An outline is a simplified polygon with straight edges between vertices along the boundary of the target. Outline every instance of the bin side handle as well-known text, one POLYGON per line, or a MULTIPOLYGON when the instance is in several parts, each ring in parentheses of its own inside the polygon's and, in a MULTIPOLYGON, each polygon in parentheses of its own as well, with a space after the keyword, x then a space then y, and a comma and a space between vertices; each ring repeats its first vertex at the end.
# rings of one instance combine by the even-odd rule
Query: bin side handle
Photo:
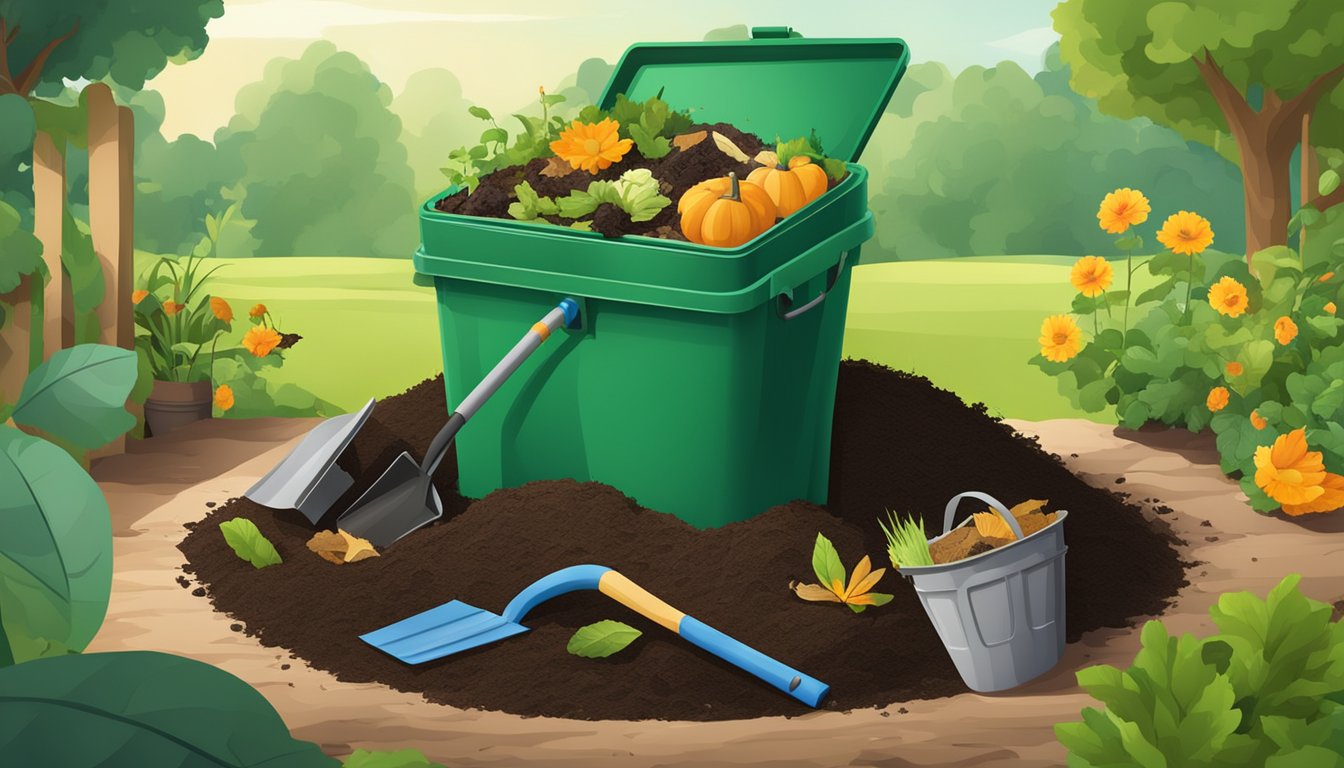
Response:
POLYGON ((775 295, 776 313, 785 320, 793 319, 820 305, 834 288, 844 270, 849 252, 872 237, 874 226, 871 212, 867 212, 864 216, 813 247, 795 259, 771 279, 771 292, 775 295), (794 307, 792 293, 798 285, 817 274, 816 266, 812 266, 819 258, 839 250, 839 259, 828 268, 827 287, 818 295, 801 306, 794 307))
POLYGON ((954 521, 959 504, 964 498, 973 498, 988 504, 1004 519, 1018 541, 1022 540, 1024 537, 1021 527, 1006 506, 988 494, 976 491, 968 491, 955 496, 946 504, 944 522, 944 535, 952 530, 954 521))

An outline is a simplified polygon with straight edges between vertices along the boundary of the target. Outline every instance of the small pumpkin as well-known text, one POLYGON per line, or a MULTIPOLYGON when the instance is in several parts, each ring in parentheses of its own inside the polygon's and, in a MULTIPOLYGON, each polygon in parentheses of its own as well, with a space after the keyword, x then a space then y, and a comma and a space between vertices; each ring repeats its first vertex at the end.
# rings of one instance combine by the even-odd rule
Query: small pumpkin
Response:
POLYGON ((727 176, 706 180, 692 187, 683 194, 678 203, 682 232, 691 242, 718 247, 733 247, 744 244, 770 228, 776 220, 776 207, 765 190, 753 183, 739 180, 734 172, 727 176))
POLYGON ((828 180, 825 170, 806 156, 798 155, 789 159, 786 166, 777 163, 753 170, 746 180, 763 188, 775 203, 780 217, 786 217, 821 195, 827 190, 828 180))

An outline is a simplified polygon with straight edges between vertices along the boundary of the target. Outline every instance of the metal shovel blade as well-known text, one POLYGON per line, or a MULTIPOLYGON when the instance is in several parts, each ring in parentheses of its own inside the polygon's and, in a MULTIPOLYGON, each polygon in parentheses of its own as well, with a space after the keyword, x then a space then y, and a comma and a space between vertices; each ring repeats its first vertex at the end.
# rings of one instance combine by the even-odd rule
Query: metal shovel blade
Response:
POLYGON ((337 527, 357 536, 368 539, 375 547, 386 547, 408 534, 440 518, 443 514, 442 502, 429 477, 409 453, 402 452, 369 489, 365 491, 355 503, 338 518, 337 527))
POLYGON ((243 496, 254 502, 275 509, 297 509, 316 525, 331 507, 353 484, 353 478, 336 464, 337 459, 364 425, 373 409, 375 400, 371 399, 359 411, 329 418, 310 430, 288 455, 250 488, 243 496))
POLYGON ((359 639, 407 664, 419 664, 495 642, 528 631, 527 627, 485 610, 454 600, 374 631, 361 635, 359 639))

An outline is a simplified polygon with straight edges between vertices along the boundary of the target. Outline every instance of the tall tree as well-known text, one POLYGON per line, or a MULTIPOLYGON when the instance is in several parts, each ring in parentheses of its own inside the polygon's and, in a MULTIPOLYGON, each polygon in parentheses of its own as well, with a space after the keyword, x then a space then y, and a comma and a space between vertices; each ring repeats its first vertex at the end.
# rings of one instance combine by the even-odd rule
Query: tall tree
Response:
MULTIPOLYGON (((1286 243, 1291 210, 1290 159, 1301 139, 1303 118, 1310 115, 1312 143, 1322 148, 1344 149, 1344 4, 1337 0, 1125 0, 1066 0, 1053 11, 1054 27, 1061 35, 1063 60, 1073 68, 1072 86, 1081 94, 1097 98, 1101 111, 1121 117, 1145 116, 1188 137, 1222 150, 1226 136, 1233 142, 1242 168, 1248 255, 1266 247, 1286 243)), ((1344 201, 1344 187, 1304 202, 1323 211, 1344 201)))

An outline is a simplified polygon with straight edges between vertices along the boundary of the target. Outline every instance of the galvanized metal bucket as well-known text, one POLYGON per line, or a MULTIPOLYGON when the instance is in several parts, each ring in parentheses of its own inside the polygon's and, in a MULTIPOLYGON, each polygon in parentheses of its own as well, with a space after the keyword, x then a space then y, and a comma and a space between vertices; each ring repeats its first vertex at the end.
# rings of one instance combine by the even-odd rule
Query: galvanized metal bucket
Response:
MULTIPOLYGON (((899 568, 899 572, 911 580, 927 613, 967 686, 978 692, 1002 691, 1026 682, 1050 670, 1062 656, 1065 640, 1065 602, 1063 521, 1068 512, 1059 510, 1054 523, 1026 537, 1008 509, 994 497, 980 492, 964 492, 952 498, 946 506, 943 533, 929 542, 934 543, 954 530, 953 522, 960 502, 969 497, 986 503, 1003 517, 1017 538, 1011 544, 959 561, 940 565, 899 568)), ((968 524, 969 516, 956 528, 968 524)))

